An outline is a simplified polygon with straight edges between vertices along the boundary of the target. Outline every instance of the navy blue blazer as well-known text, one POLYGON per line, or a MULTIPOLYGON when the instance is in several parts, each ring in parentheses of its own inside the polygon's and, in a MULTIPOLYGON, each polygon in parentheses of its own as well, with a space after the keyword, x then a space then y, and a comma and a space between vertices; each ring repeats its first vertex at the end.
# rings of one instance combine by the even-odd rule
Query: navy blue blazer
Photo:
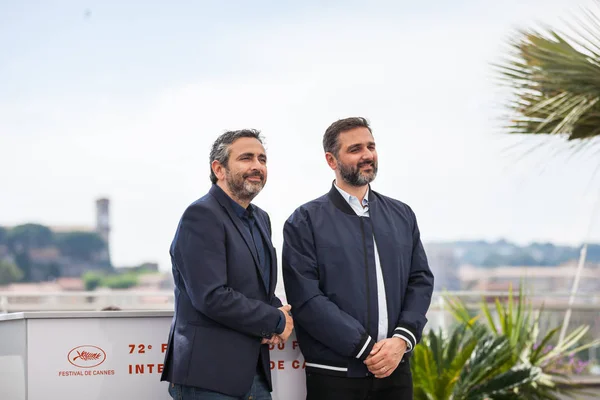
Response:
POLYGON ((262 338, 271 338, 280 320, 282 303, 274 294, 277 279, 276 254, 271 242, 271 228, 268 214, 256 206, 254 215, 271 255, 271 275, 269 288, 265 287, 255 247, 250 234, 232 207, 230 199, 220 187, 213 185, 208 194, 193 203, 185 210, 170 249, 175 287, 175 313, 172 321, 161 380, 219 392, 232 396, 242 396, 250 390, 261 353, 262 366, 272 391, 268 345, 261 345, 262 338))

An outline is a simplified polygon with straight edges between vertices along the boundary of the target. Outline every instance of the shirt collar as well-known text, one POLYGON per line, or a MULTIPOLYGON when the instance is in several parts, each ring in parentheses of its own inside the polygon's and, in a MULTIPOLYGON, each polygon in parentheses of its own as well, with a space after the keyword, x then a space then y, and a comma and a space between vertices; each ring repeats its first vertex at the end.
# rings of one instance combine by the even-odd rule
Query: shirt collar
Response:
MULTIPOLYGON (((359 204, 358 198, 348 193, 339 187, 335 181, 334 183, 335 188, 340 192, 340 193, 347 203, 351 205, 352 203, 359 204)), ((368 199, 369 191, 369 187, 367 187, 367 190, 363 199, 362 204, 363 207, 368 207, 369 204, 368 199)))
POLYGON ((240 218, 247 218, 248 216, 253 214, 254 210, 254 206, 250 203, 247 209, 244 208, 230 197, 230 196, 217 185, 214 186, 216 186, 224 193, 230 202, 233 210, 238 216, 240 218))

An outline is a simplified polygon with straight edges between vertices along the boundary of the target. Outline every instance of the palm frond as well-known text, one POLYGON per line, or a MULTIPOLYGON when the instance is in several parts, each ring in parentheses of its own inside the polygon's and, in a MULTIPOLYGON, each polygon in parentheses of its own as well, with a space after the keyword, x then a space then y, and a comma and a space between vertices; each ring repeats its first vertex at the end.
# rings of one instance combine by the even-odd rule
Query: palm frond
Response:
MULTIPOLYGON (((569 395, 577 393, 578 388, 572 385, 557 385, 557 381, 565 381, 566 377, 553 368, 570 355, 597 345, 599 341, 580 344, 589 329, 588 325, 577 327, 562 340, 556 340, 557 327, 548 331, 540 338, 540 324, 543 313, 543 304, 539 310, 535 310, 524 289, 525 285, 521 282, 517 293, 510 286, 507 298, 492 300, 483 297, 479 313, 475 313, 456 297, 444 296, 445 304, 458 323, 443 341, 441 331, 435 338, 430 334, 423 344, 430 354, 427 362, 440 365, 428 367, 429 376, 421 375, 420 379, 426 382, 422 384, 435 393, 432 399, 465 399, 502 398, 542 400, 558 400, 558 394, 569 395), (522 383, 517 383, 522 377, 522 383)), ((424 369, 418 366, 412 366, 417 369, 424 369)))
POLYGON ((509 87, 512 93, 508 106, 514 116, 507 127, 509 134, 544 134, 564 136, 568 141, 579 140, 586 141, 600 136, 600 21, 595 14, 585 11, 586 21, 576 20, 576 24, 569 24, 574 34, 566 34, 550 29, 541 32, 532 30, 518 32, 516 36, 509 41, 510 52, 505 60, 495 65, 501 82, 509 87))
POLYGON ((500 374, 488 380, 479 386, 470 391, 469 398, 478 399, 484 397, 496 399, 501 398, 510 398, 514 399, 525 398, 529 400, 529 397, 519 396, 518 388, 535 381, 541 373, 541 369, 521 366, 500 374))

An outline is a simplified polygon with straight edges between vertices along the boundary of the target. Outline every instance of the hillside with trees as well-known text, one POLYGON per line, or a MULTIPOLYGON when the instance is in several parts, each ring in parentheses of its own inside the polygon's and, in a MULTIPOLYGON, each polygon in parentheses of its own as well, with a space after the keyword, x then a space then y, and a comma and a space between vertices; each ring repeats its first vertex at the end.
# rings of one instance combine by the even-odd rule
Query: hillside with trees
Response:
POLYGON ((11 228, 0 227, 0 284, 6 284, 14 282, 32 282, 45 281, 64 276, 79 276, 86 271, 95 270, 108 272, 113 269, 108 256, 108 247, 104 240, 95 232, 74 231, 70 232, 54 232, 48 227, 43 225, 30 223, 16 226, 11 228))

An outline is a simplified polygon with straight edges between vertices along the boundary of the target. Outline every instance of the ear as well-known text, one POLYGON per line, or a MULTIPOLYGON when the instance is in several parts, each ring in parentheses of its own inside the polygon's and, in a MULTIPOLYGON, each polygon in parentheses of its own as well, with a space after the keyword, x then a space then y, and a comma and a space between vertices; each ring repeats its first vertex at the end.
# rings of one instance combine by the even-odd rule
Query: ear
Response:
POLYGON ((226 169, 219 161, 215 160, 211 163, 211 166, 212 170, 220 182, 221 181, 225 179, 226 169))
POLYGON ((328 152, 326 152, 325 157, 327 162, 329 166, 332 170, 336 170, 337 168, 337 161, 335 157, 332 153, 328 152))

